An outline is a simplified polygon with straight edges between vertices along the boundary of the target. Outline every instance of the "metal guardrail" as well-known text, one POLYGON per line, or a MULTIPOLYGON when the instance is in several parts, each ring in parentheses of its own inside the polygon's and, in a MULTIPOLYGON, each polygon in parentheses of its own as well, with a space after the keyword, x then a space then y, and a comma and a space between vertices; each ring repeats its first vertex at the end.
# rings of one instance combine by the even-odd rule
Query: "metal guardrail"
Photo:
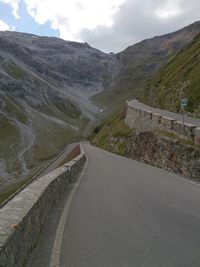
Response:
POLYGON ((4 206, 12 199, 17 195, 25 188, 39 177, 42 172, 43 172, 52 164, 62 155, 68 150, 70 144, 67 144, 64 150, 61 152, 53 159, 41 170, 36 174, 28 181, 14 193, 11 195, 4 201, 0 204, 0 209, 4 206))

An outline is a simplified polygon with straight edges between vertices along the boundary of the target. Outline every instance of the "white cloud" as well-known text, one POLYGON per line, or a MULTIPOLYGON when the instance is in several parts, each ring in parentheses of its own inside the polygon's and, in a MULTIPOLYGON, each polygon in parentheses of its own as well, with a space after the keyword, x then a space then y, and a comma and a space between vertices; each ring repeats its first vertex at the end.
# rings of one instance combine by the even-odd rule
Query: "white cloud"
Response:
POLYGON ((12 13, 15 18, 18 19, 20 18, 18 12, 19 8, 19 4, 21 0, 0 0, 0 2, 2 2, 11 6, 12 8, 12 13))
POLYGON ((5 31, 10 30, 9 24, 8 26, 4 21, 0 20, 0 31, 5 31))
POLYGON ((124 0, 67 0, 69 1, 61 0, 24 0, 25 4, 26 3, 29 14, 35 19, 37 23, 42 24, 48 21, 50 21, 52 25, 52 28, 59 31, 61 38, 69 40, 79 40, 79 33, 84 29, 93 30, 99 26, 111 27, 113 24, 113 17, 119 9, 124 0))
POLYGON ((162 5, 158 6, 155 11, 155 13, 159 18, 163 19, 167 19, 173 17, 175 17, 181 14, 181 10, 180 1, 176 1, 176 2, 173 0, 174 1, 164 2, 163 1, 162 5))
POLYGON ((88 30, 84 29, 81 33, 81 38, 93 46, 97 47, 101 50, 108 52, 112 51, 115 52, 121 51, 128 46, 145 39, 150 38, 156 35, 161 35, 178 30, 196 21, 200 20, 200 1, 198 0, 126 0, 124 4, 121 6, 120 11, 114 17, 113 27, 109 28, 102 26, 98 27, 93 30, 88 30))
POLYGON ((31 17, 40 25, 49 22, 52 28, 59 31, 61 38, 68 40, 87 42, 93 46, 105 51, 119 51, 132 44, 141 40, 157 35, 161 35, 181 28, 197 20, 200 20, 200 0, 112 0, 0 0, 2 2, 11 5, 15 18, 19 18, 19 6, 20 2, 24 2, 31 17))

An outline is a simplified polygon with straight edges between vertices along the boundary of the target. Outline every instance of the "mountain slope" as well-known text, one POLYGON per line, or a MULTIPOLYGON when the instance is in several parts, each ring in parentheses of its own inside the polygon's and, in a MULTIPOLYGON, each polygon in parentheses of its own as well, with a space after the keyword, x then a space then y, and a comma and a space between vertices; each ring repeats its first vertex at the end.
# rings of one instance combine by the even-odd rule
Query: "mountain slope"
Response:
POLYGON ((24 177, 30 174, 30 170, 36 167, 44 161, 49 159, 65 146, 67 142, 77 138, 82 134, 87 124, 94 121, 99 112, 99 107, 89 101, 89 97, 112 85, 119 68, 114 58, 83 43, 67 42, 58 38, 40 37, 34 35, 14 32, 0 32, 0 123, 2 130, 0 134, 0 185, 6 183, 10 179, 14 179, 20 177, 24 177))
POLYGON ((126 98, 140 96, 150 76, 161 66, 192 41, 194 37, 200 32, 200 22, 197 22, 181 30, 170 34, 145 40, 130 47, 118 54, 107 54, 91 47, 86 43, 69 42, 56 38, 34 36, 36 35, 14 32, 0 32, 0 123, 1 127, 0 138, 0 186, 17 178, 23 178, 30 174, 30 170, 34 170, 57 153, 70 141, 88 133, 90 126, 99 118, 105 117, 109 113, 117 109, 126 98))
POLYGON ((148 79, 162 66, 169 60, 175 56, 179 51, 190 43, 196 35, 200 33, 200 20, 182 29, 172 33, 161 36, 157 36, 153 38, 145 40, 129 47, 123 51, 114 56, 121 62, 121 68, 118 77, 117 81, 112 88, 112 90, 108 90, 100 93, 92 98, 103 106, 109 104, 111 98, 115 101, 127 98, 135 97, 139 97, 143 92, 147 84, 148 79))
POLYGON ((188 107, 186 108, 187 112, 195 115, 196 116, 200 117, 200 90, 199 86, 200 82, 200 35, 198 35, 190 45, 184 49, 173 59, 150 79, 149 83, 146 89, 143 101, 148 104, 165 109, 178 112, 180 111, 180 100, 183 98, 188 98, 188 107))

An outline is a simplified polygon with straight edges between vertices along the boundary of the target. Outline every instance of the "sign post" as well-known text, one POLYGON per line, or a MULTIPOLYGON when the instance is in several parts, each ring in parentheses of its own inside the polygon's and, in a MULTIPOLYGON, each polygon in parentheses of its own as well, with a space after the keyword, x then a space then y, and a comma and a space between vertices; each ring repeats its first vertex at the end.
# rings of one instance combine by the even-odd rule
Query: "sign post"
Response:
POLYGON ((183 135, 185 132, 185 125, 184 127, 185 121, 185 113, 184 115, 185 108, 188 104, 188 100, 186 99, 181 99, 181 104, 180 102, 181 105, 183 117, 183 135))

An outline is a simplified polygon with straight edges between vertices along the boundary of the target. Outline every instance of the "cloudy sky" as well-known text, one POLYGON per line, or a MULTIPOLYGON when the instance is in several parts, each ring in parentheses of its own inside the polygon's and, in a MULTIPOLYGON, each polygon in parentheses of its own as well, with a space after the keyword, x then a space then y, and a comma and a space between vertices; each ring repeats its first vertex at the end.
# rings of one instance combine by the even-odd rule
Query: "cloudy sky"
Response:
POLYGON ((86 42, 95 47, 106 52, 115 52, 120 51, 132 44, 146 38, 164 34, 169 32, 174 31, 200 19, 200 0, 107 0, 0 0, 0 30, 8 30, 32 33, 40 35, 54 36, 69 40, 86 42))

